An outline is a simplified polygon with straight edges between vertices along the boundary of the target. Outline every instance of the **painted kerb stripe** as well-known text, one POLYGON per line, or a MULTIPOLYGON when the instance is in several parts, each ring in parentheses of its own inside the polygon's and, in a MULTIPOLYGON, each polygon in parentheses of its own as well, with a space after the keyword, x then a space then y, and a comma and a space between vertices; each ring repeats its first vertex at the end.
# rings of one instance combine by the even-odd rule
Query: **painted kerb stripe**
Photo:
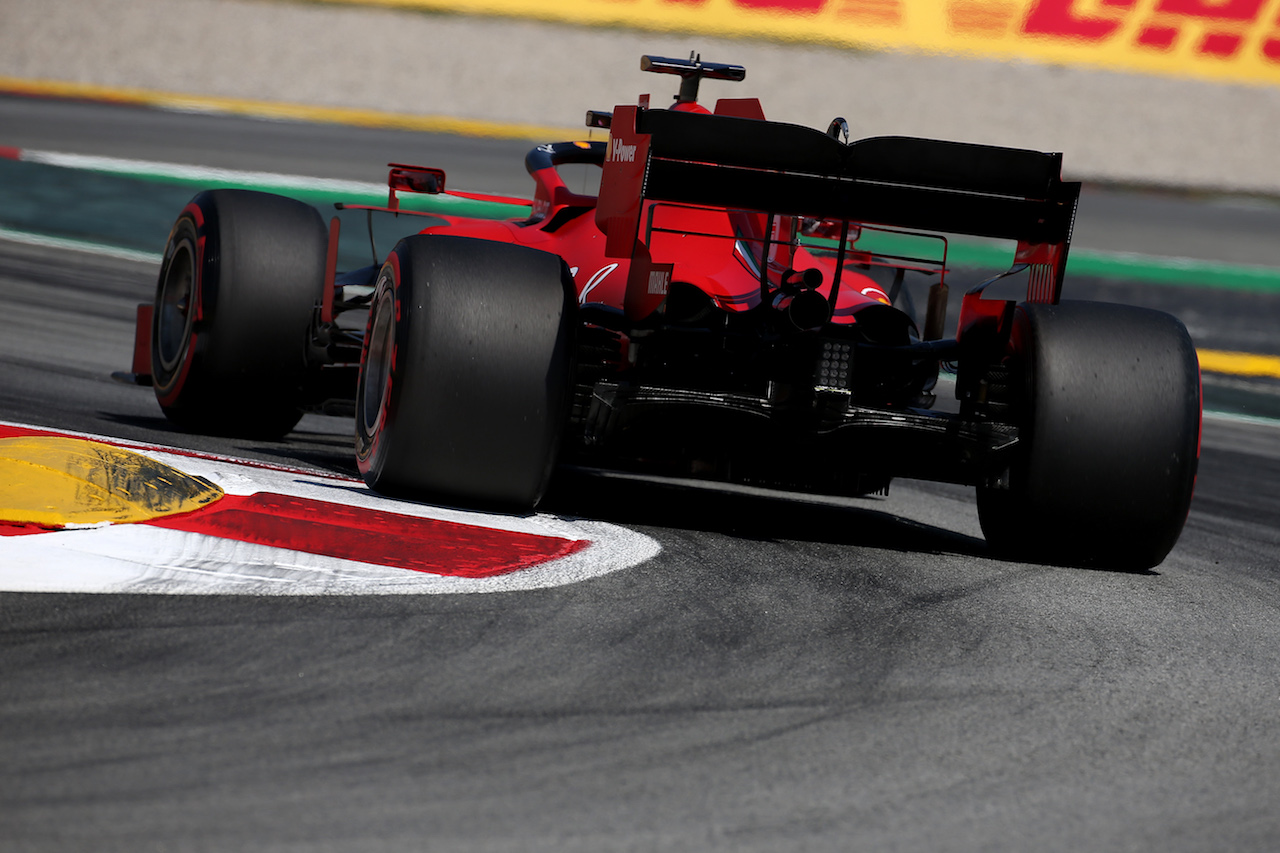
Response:
POLYGON ((1280 379, 1280 357, 1250 353, 1207 350, 1197 350, 1202 370, 1208 372, 1250 377, 1280 379))

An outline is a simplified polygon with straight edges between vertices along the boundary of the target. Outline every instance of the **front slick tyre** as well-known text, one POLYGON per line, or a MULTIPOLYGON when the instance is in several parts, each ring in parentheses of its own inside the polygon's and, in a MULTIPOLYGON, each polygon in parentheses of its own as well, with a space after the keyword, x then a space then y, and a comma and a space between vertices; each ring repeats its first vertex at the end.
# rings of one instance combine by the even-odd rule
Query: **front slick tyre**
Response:
POLYGON ((306 366, 307 336, 323 289, 328 236, 319 212, 302 202, 271 194, 239 190, 215 190, 199 193, 178 217, 166 246, 156 293, 152 325, 151 364, 156 397, 166 417, 184 430, 241 437, 275 439, 289 432, 301 417, 306 366))
POLYGON ((1026 304, 1018 306, 1012 341, 1011 366, 1020 388, 1015 397, 1025 413, 1020 455, 1011 467, 1009 489, 980 488, 977 495, 980 524, 991 547, 1003 555, 1035 562, 1140 571, 1160 564, 1178 540, 1190 505, 1198 462, 1201 404, 1198 359, 1184 325, 1168 314, 1132 306, 1068 301, 1058 305, 1026 304))
POLYGON ((455 236, 421 235, 400 241, 382 268, 373 296, 357 392, 357 464, 368 486, 382 493, 446 503, 524 512, 534 508, 547 486, 567 414, 576 304, 571 276, 560 257, 525 247, 455 236))

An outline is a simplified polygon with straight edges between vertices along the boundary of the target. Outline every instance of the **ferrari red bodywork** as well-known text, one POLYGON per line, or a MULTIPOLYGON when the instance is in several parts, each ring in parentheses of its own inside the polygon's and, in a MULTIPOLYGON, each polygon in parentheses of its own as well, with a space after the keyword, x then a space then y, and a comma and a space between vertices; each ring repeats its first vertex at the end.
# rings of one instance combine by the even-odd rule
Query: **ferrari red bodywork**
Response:
POLYGON ((586 116, 608 139, 539 145, 525 159, 535 187, 532 201, 448 192, 444 170, 393 163, 385 211, 405 214, 405 193, 458 195, 528 205, 528 216, 504 221, 440 215, 373 267, 336 271, 337 219, 325 235, 312 210, 259 194, 201 194, 174 227, 154 305, 141 312, 134 374, 154 382, 165 413, 185 426, 235 432, 287 432, 302 410, 346 400, 355 411, 358 464, 372 487, 415 497, 528 508, 536 504, 555 465, 566 463, 851 495, 881 491, 902 475, 974 485, 987 536, 1000 548, 1046 558, 1153 565, 1176 541, 1192 495, 1199 424, 1198 368, 1184 328, 1167 314, 1060 300, 1080 184, 1061 181, 1060 154, 903 137, 850 140, 843 118, 823 131, 768 121, 755 99, 722 99, 710 110, 696 102, 702 78, 743 79, 739 66, 644 56, 642 69, 680 75, 680 92, 669 109, 650 108, 650 98, 586 116), (1011 266, 967 290, 951 330, 947 316, 950 239, 957 234, 1007 241, 1011 266), (242 223, 280 221, 274 240, 298 249, 288 284, 259 264, 242 223), (287 313, 300 330, 293 354, 232 358, 230 341, 250 353, 261 315, 279 325, 287 313), (579 165, 600 166, 599 193, 571 190, 561 170, 579 165), (954 377, 954 401, 935 407, 940 372, 954 377))

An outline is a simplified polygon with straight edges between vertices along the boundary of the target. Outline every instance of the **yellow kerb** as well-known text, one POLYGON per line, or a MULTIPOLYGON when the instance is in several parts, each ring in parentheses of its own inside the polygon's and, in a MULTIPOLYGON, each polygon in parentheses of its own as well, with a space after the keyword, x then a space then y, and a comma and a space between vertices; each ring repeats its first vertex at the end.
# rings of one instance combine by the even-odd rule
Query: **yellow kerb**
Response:
POLYGON ((50 527, 135 522, 191 511, 220 499, 225 493, 216 485, 134 452, 103 443, 63 437, 35 436, 0 439, 0 522, 41 525, 50 527))

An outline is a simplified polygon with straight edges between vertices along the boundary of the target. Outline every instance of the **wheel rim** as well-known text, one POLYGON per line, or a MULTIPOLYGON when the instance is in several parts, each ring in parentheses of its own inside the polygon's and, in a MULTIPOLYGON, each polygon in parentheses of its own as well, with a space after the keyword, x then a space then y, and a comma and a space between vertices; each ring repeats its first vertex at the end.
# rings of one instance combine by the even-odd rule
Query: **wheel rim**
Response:
POLYGON ((194 254, 189 240, 183 240, 176 247, 166 267, 157 304, 155 342, 158 365, 164 376, 172 376, 181 364, 190 339, 194 318, 195 269, 194 254))
POLYGON ((394 347, 395 320, 394 301, 391 289, 380 282, 378 299, 374 307, 370 326, 366 357, 362 372, 360 394, 361 420, 368 435, 373 436, 380 427, 385 411, 385 400, 389 389, 394 347))

